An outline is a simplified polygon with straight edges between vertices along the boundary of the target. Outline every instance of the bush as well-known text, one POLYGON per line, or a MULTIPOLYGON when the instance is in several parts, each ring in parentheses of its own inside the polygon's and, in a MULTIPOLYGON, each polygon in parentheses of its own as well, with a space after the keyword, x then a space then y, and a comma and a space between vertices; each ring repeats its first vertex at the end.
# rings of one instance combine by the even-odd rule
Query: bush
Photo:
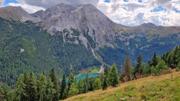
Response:
POLYGON ((167 70, 168 69, 166 63, 163 61, 165 60, 159 59, 158 64, 155 66, 151 67, 151 73, 155 75, 160 75, 163 70, 167 70))

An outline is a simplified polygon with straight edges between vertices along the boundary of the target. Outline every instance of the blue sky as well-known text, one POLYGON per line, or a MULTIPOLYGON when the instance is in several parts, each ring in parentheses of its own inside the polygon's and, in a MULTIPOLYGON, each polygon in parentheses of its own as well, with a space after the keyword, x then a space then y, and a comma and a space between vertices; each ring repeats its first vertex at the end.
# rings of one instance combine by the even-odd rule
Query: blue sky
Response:
POLYGON ((139 25, 145 23, 153 23, 157 25, 170 26, 180 26, 180 23, 176 23, 180 21, 180 0, 4 0, 4 2, 3 6, 8 6, 6 5, 15 6, 20 6, 30 13, 33 13, 39 10, 44 10, 52 6, 56 5, 60 3, 65 3, 73 5, 84 4, 92 4, 95 6, 114 22, 125 25, 130 26, 134 26, 139 25))
POLYGON ((162 6, 158 6, 156 7, 151 11, 153 12, 157 12, 166 11, 166 9, 162 6))
POLYGON ((4 0, 3 3, 3 5, 6 5, 10 3, 17 3, 17 1, 15 0, 4 0))
POLYGON ((106 2, 110 2, 110 0, 103 0, 106 2))

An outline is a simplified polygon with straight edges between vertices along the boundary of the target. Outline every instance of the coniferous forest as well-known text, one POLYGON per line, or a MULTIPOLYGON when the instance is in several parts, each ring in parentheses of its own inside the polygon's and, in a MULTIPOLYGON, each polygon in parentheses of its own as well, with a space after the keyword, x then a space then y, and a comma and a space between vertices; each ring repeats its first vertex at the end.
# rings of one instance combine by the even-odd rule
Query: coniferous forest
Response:
POLYGON ((120 84, 121 86, 121 83, 148 76, 152 75, 157 76, 163 74, 169 73, 173 69, 177 70, 178 72, 180 69, 180 48, 178 45, 177 47, 161 56, 158 56, 154 53, 151 60, 147 63, 143 63, 143 58, 140 54, 137 58, 136 63, 134 66, 131 62, 131 60, 127 54, 126 58, 124 60, 124 64, 121 70, 119 70, 115 63, 110 67, 107 66, 102 73, 99 73, 99 75, 95 77, 89 77, 90 73, 86 72, 86 77, 83 79, 79 79, 75 77, 76 74, 72 71, 68 73, 64 73, 62 78, 57 77, 57 73, 58 72, 53 69, 48 72, 50 73, 41 73, 40 75, 36 75, 32 72, 28 72, 20 75, 16 81, 16 84, 12 86, 7 86, 6 84, 2 84, 0 87, 0 99, 4 99, 1 101, 57 101, 60 99, 65 99, 71 96, 96 90, 101 89, 105 90, 109 87, 115 87, 120 84))
POLYGON ((147 1, 139 0, 54 0, 0 0, 0 101, 57 101, 61 100, 74 101, 160 101, 180 101, 180 32, 178 4, 178 0, 145 0, 147 1), (45 3, 50 1, 52 3, 45 3))

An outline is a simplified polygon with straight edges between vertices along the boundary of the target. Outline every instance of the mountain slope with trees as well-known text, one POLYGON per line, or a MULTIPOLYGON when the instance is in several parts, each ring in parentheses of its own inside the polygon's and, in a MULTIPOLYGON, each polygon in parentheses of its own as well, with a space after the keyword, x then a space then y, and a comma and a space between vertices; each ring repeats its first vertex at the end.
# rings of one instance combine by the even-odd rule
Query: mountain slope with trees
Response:
MULTIPOLYGON (((169 100, 175 99, 179 99, 178 92, 180 90, 178 87, 179 83, 179 79, 180 73, 179 75, 180 66, 178 65, 180 61, 176 64, 174 61, 169 67, 168 64, 171 60, 169 60, 166 62, 164 61, 165 57, 156 56, 156 53, 154 55, 149 63, 145 63, 141 62, 140 55, 137 59, 136 67, 132 69, 131 60, 128 55, 124 60, 123 70, 119 72, 116 65, 114 63, 111 67, 105 68, 105 71, 99 75, 95 77, 90 77, 88 72, 85 78, 80 80, 76 78, 72 71, 68 74, 64 73, 62 78, 57 77, 57 72, 53 69, 47 74, 42 73, 39 75, 35 75, 33 72, 25 73, 19 76, 19 78, 17 79, 15 87, 9 87, 6 85, 0 85, 0 97, 8 101, 46 101, 56 101, 65 99, 69 97, 74 96, 78 94, 86 93, 100 89, 109 91, 108 87, 109 88, 116 87, 120 84, 124 82, 135 82, 131 84, 130 89, 128 85, 125 89, 128 91, 122 92, 117 97, 123 96, 127 100, 137 99, 142 100, 151 100, 156 99, 160 96, 162 96, 162 99, 166 98, 169 100), (136 86, 139 87, 138 83, 142 82, 143 79, 142 87, 136 89, 136 86), (153 90, 153 95, 152 95, 152 90, 149 84, 153 83, 152 84, 153 90), (170 96, 166 96, 168 92, 172 92, 170 96), (141 90, 140 95, 136 95, 139 90, 141 90), (145 77, 149 78, 151 82, 145 80, 149 79, 143 78, 145 77), (167 80, 168 84, 162 83, 167 81, 163 81, 161 80, 167 80), (173 74, 171 73, 174 71, 178 71, 173 74), (153 81, 162 81, 158 83, 153 81), (134 80, 141 79, 136 82, 134 80), (165 95, 161 92, 165 92, 166 91, 165 95), (174 89, 178 89, 175 92, 174 89), (167 86, 171 84, 172 86, 167 86), (147 83, 146 85, 143 83, 147 83), (166 79, 169 78, 170 80, 166 79), (174 88, 167 88, 172 87, 174 88)), ((173 59, 178 60, 180 55, 179 52, 179 46, 170 52, 174 54, 176 53, 177 57, 172 56, 168 57, 173 59)), ((112 100, 112 96, 108 97, 107 98, 106 94, 101 97, 105 97, 106 100, 112 100)), ((103 99, 96 98, 96 100, 104 100, 103 99)), ((81 100, 78 98, 77 96, 77 100, 81 100)), ((116 90, 114 93, 117 94, 116 90)), ((87 99, 90 100, 92 99, 87 99)))
POLYGON ((80 70, 96 66, 105 65, 110 66, 115 63, 119 70, 123 68, 124 60, 127 54, 131 61, 133 66, 136 62, 136 58, 141 54, 143 61, 148 62, 154 53, 161 55, 172 49, 180 44, 180 27, 173 26, 171 27, 156 26, 150 23, 139 26, 134 27, 130 27, 119 25, 114 23, 96 8, 92 5, 82 5, 75 7, 68 5, 64 4, 60 4, 53 7, 49 8, 45 11, 40 11, 33 14, 29 14, 25 12, 22 8, 18 7, 10 7, 0 8, 0 54, 0 68, 2 73, 0 75, 0 82, 8 82, 9 85, 13 85, 20 72, 21 73, 28 71, 32 71, 36 74, 43 72, 47 73, 50 69, 54 68, 61 73, 57 73, 62 77, 64 75, 60 72, 64 71, 68 75, 71 67, 77 74, 80 70))
POLYGON ((64 43, 62 38, 63 37, 59 35, 57 36, 51 36, 46 32, 41 29, 41 28, 30 22, 23 23, 15 21, 10 21, 2 19, 0 19, 0 52, 0 81, 4 83, 8 83, 10 85, 14 84, 16 79, 19 75, 20 74, 29 71, 36 72, 34 73, 44 72, 46 73, 53 68, 54 68, 59 71, 59 76, 62 76, 61 72, 66 70, 67 73, 68 69, 72 68, 76 71, 80 70, 81 68, 85 68, 90 67, 96 65, 100 65, 100 63, 93 57, 92 53, 87 50, 83 45, 79 45, 68 43, 64 43))

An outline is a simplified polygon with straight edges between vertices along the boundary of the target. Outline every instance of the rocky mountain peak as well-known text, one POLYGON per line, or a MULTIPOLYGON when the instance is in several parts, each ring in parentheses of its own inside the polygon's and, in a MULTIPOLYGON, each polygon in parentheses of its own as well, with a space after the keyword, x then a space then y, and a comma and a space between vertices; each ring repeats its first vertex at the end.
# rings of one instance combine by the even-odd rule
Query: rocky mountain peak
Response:
POLYGON ((113 26, 114 28, 116 24, 115 24, 107 17, 94 6, 90 4, 74 6, 69 5, 65 4, 60 4, 53 7, 49 8, 45 11, 41 11, 34 14, 32 15, 35 17, 37 17, 41 19, 40 23, 39 21, 40 26, 41 26, 53 35, 54 33, 55 32, 62 31, 65 29, 77 29, 82 35, 84 32, 88 33, 89 37, 90 35, 94 41, 97 41, 97 43, 101 43, 101 44, 105 42, 107 36, 110 36, 116 32, 113 30, 113 26))
POLYGON ((27 15, 27 14, 21 7, 17 7, 9 6, 10 7, 6 7, 0 8, 0 17, 4 18, 5 19, 10 20, 12 19, 15 20, 13 19, 17 20, 21 20, 22 15, 27 15))
MULTIPOLYGON (((115 46, 110 43, 114 43, 111 41, 117 40, 115 39, 126 40, 132 38, 137 34, 141 36, 153 34, 151 35, 157 35, 157 34, 161 36, 167 35, 171 33, 176 33, 180 32, 180 28, 178 27, 167 27, 157 26, 151 23, 141 24, 143 25, 133 27, 129 27, 114 23, 105 15, 94 6, 90 4, 89 4, 74 6, 62 3, 55 6, 49 8, 44 11, 39 11, 33 14, 29 14, 25 12, 22 8, 18 7, 10 7, 0 8, 0 17, 2 17, 6 19, 10 19, 24 21, 30 20, 30 21, 34 22, 41 27, 47 31, 52 35, 57 34, 62 34, 61 32, 65 30, 71 31, 72 28, 76 30, 81 34, 77 38, 82 41, 83 44, 87 47, 88 38, 86 37, 90 37, 93 42, 100 46, 108 45, 113 46, 115 46)), ((68 33, 64 33, 65 35, 62 36, 67 36, 66 34, 70 34, 68 33)), ((72 36, 70 37, 77 37, 77 36, 70 35, 72 36)))
POLYGON ((11 20, 20 21, 24 22, 30 20, 34 22, 38 21, 37 20, 37 19, 28 14, 25 10, 20 7, 16 6, 17 7, 13 6, 7 6, 9 7, 4 7, 0 8, 0 17, 7 20, 11 20))

